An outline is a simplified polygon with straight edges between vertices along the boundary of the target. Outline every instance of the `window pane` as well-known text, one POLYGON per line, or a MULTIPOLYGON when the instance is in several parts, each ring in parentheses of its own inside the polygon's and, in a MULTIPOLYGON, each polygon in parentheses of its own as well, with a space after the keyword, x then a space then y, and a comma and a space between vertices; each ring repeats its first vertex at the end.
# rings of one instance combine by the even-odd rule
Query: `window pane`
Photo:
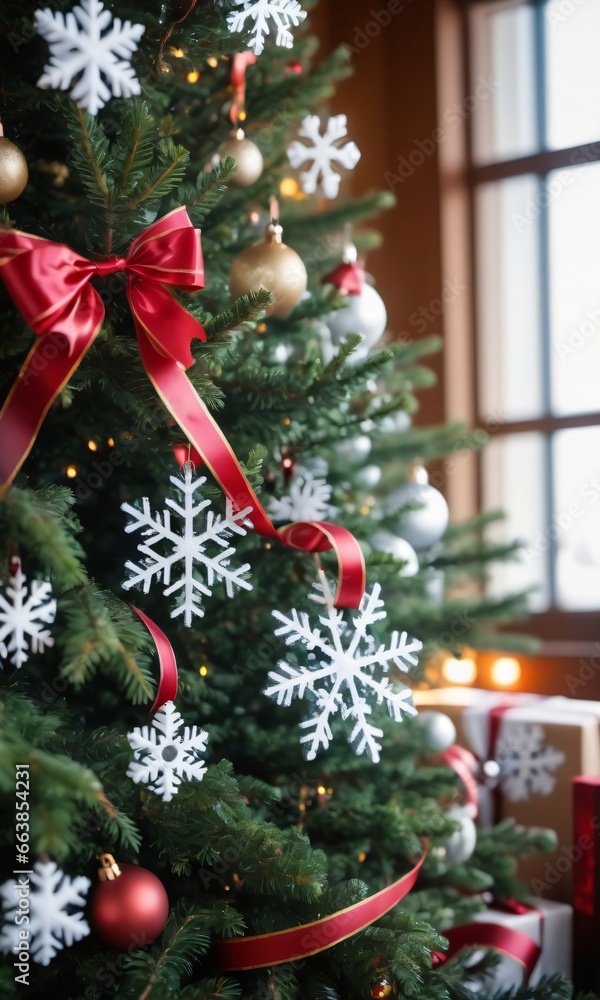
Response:
POLYGON ((550 251, 550 284, 552 411, 558 415, 600 411, 600 163, 552 172, 548 177, 548 188, 550 251))
POLYGON ((528 175, 478 187, 476 197, 477 242, 480 416, 497 422, 539 417, 543 409, 543 388, 539 300, 539 187, 537 178, 528 175))
POLYGON ((505 519, 489 529, 490 540, 503 543, 517 539, 525 545, 518 562, 497 563, 492 571, 490 590, 497 597, 533 586, 539 588, 530 596, 531 611, 543 611, 549 604, 548 570, 549 548, 546 536, 545 449, 543 436, 534 432, 494 438, 486 447, 483 454, 483 499, 485 511, 501 509, 506 515, 505 519))
POLYGON ((552 531, 555 536, 557 553, 556 562, 557 606, 570 611, 600 609, 600 426, 559 431, 554 438, 554 511, 552 531))
POLYGON ((548 110, 547 137, 550 148, 567 147, 600 139, 600 61, 598 57, 598 42, 600 35, 600 0, 550 0, 545 11, 546 31, 548 110))
POLYGON ((472 97, 477 97, 477 87, 487 83, 490 95, 479 102, 473 114, 474 160, 479 163, 507 159, 534 152, 538 143, 534 97, 534 16, 531 7, 505 1, 479 4, 471 11, 471 43, 473 55, 472 97))

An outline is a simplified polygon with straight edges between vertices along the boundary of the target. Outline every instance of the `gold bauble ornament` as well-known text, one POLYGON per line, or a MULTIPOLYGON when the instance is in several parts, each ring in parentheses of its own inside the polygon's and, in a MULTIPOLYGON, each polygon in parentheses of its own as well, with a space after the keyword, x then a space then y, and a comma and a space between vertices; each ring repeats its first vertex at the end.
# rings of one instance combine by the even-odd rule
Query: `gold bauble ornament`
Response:
POLYGON ((249 186, 256 182, 262 174, 264 163, 262 153, 253 141, 246 137, 242 129, 238 129, 224 142, 219 146, 218 153, 221 160, 228 156, 232 157, 237 165, 237 170, 231 179, 230 184, 244 187, 249 186))
POLYGON ((0 204, 6 204, 15 200, 23 192, 28 180, 28 168, 26 160, 20 149, 11 141, 4 136, 0 134, 0 204))
POLYGON ((275 298, 275 302, 267 308, 266 315, 280 317, 288 315, 301 299, 307 288, 307 273, 303 261, 295 251, 282 242, 282 227, 277 223, 270 223, 266 230, 265 240, 252 245, 243 251, 233 262, 230 274, 230 291, 233 299, 265 287, 275 298))

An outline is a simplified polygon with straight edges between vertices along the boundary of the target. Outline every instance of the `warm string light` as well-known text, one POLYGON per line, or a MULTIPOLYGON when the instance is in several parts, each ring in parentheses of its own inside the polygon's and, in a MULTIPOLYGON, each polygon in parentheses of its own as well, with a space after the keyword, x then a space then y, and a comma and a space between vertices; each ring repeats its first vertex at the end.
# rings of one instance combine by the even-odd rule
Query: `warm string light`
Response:
POLYGON ((209 672, 208 669, 206 665, 202 665, 201 667, 200 665, 199 672, 200 676, 205 677, 207 676, 209 672))
POLYGON ((279 188, 281 195, 285 197, 294 198, 297 194, 299 190, 299 183, 293 178, 283 178, 280 183, 279 188))
POLYGON ((492 663, 491 672, 492 682, 499 687, 509 687, 514 685, 519 681, 521 674, 521 666, 517 659, 510 657, 500 657, 492 663))
POLYGON ((66 470, 66 474, 68 478, 72 479, 76 478, 77 474, 77 467, 74 465, 69 465, 66 470))
POLYGON ((87 443, 88 449, 93 452, 95 452, 98 450, 98 446, 96 442, 94 440, 90 439, 87 443))
POLYGON ((444 679, 452 684, 461 685, 470 685, 474 683, 477 677, 477 667, 475 661, 471 658, 467 657, 459 659, 449 657, 444 660, 441 668, 441 672, 444 679))
POLYGON ((110 437, 107 440, 107 442, 108 446, 112 448, 112 446, 113 448, 115 443, 114 438, 110 437))
POLYGON ((186 78, 188 83, 193 84, 197 83, 200 78, 200 72, 195 70, 188 72, 186 78))

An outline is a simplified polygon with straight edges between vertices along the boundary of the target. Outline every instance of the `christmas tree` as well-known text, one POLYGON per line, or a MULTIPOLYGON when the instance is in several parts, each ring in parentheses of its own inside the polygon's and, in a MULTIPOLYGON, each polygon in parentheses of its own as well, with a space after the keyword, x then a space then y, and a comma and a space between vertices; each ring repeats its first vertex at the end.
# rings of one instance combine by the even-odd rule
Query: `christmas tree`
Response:
MULTIPOLYGON (((25 983, 34 997, 229 998, 466 997, 496 961, 491 950, 472 967, 466 950, 444 963, 445 932, 485 908, 484 893, 520 897, 515 856, 544 846, 548 838, 503 824, 475 834, 458 775, 434 754, 449 745, 443 717, 420 725, 410 697, 434 653, 472 648, 514 649, 522 639, 490 631, 490 623, 515 618, 524 596, 495 600, 481 590, 489 560, 513 555, 482 540, 484 521, 448 528, 443 497, 424 480, 423 465, 481 441, 462 427, 414 428, 415 392, 433 383, 423 359, 440 346, 435 338, 381 346, 386 310, 359 263, 379 239, 366 222, 390 205, 389 192, 350 201, 338 196, 339 180, 359 156, 345 121, 327 116, 326 99, 350 68, 345 50, 320 60, 303 3, 171 0, 153 3, 5 1, 1 11, 2 88, 0 347, 2 353, 0 625, 4 907, 2 997, 15 997, 25 983), (359 906, 408 877, 379 915, 359 906), (242 959, 227 944, 262 934, 242 959), (300 927, 300 944, 279 935, 300 927)), ((554 977, 530 991, 541 998, 568 994, 554 977)))

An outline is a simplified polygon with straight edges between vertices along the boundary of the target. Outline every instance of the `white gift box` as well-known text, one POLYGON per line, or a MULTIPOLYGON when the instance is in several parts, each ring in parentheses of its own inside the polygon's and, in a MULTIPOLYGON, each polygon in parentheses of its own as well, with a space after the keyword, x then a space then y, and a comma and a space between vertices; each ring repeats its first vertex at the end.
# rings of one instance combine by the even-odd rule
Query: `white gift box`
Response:
MULTIPOLYGON (((560 973, 570 979, 572 960, 572 928, 573 912, 571 907, 563 903, 540 899, 533 899, 529 901, 533 908, 520 915, 492 908, 476 915, 474 919, 477 922, 498 924, 528 935, 542 948, 541 954, 529 980, 529 985, 534 986, 543 976, 560 973)), ((491 978, 486 980, 482 985, 488 993, 501 989, 506 990, 523 985, 523 967, 519 962, 507 955, 503 955, 491 978)))

